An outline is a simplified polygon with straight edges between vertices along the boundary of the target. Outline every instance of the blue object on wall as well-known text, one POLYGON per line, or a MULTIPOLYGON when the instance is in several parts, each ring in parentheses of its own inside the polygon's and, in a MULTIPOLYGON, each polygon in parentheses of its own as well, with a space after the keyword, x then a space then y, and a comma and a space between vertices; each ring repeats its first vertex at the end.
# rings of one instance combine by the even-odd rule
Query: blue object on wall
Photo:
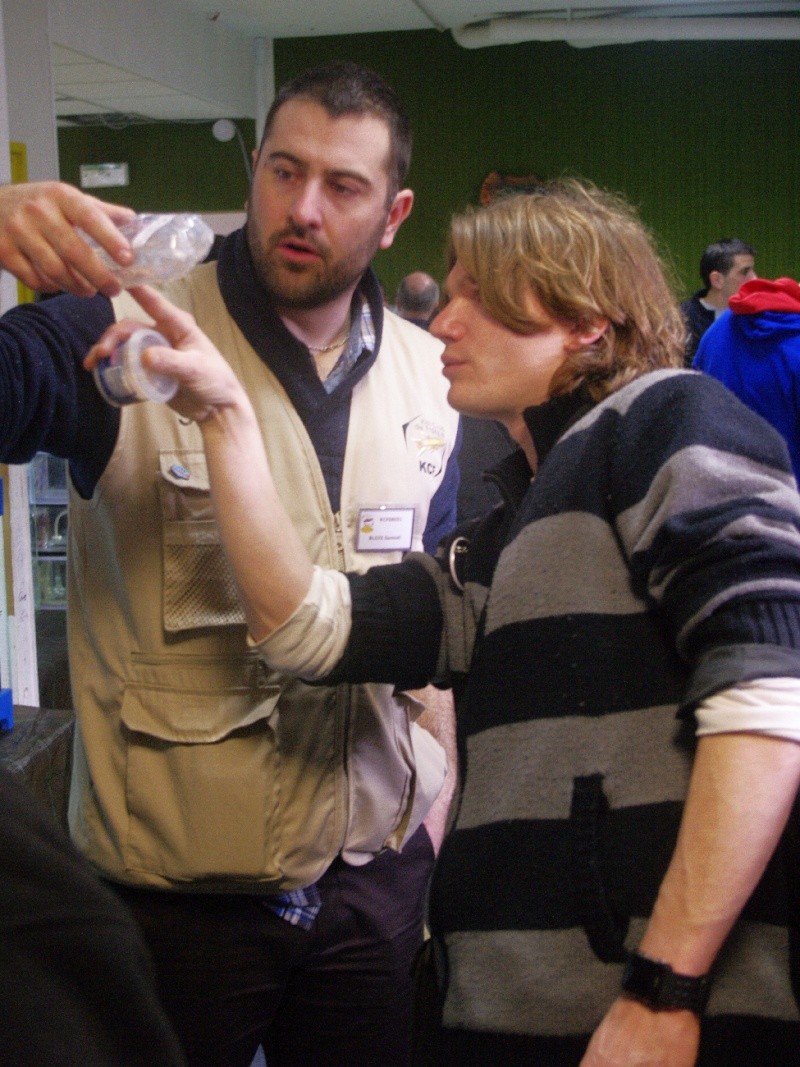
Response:
POLYGON ((0 690, 0 730, 5 731, 11 730, 14 724, 12 690, 9 688, 4 688, 0 690))

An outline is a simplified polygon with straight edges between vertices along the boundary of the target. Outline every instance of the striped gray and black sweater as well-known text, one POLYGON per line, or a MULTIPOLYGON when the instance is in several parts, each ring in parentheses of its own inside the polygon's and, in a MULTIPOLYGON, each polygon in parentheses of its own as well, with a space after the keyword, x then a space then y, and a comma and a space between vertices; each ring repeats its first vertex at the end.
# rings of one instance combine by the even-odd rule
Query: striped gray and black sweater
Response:
MULTIPOLYGON (((508 501, 472 531, 469 550, 458 554, 463 592, 449 579, 447 563, 416 558, 351 579, 354 631, 337 675, 419 685, 448 668, 457 693, 462 786, 453 825, 440 856, 431 890, 430 926, 446 948, 448 972, 444 1022, 449 1027, 502 1033, 572 1036, 591 1033, 619 991, 624 949, 637 946, 674 847, 691 765, 694 731, 692 708, 705 696, 749 678, 800 675, 800 504, 782 439, 714 380, 695 372, 661 371, 644 376, 593 408, 570 396, 525 413, 541 461, 534 481, 518 453, 508 501)), ((781 845, 717 962, 706 1030, 719 1018, 763 1017, 777 1044, 764 1062, 796 1063, 798 1010, 789 981, 787 850, 781 845)))

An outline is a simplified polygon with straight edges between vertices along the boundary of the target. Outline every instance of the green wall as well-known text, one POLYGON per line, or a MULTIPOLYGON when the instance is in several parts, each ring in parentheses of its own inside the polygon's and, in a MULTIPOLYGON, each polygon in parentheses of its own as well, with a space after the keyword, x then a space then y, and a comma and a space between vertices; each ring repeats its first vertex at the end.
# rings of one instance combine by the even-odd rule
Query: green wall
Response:
POLYGON ((800 93, 800 43, 674 43, 576 49, 562 43, 504 46, 475 50, 461 49, 449 34, 417 33, 276 41, 276 79, 279 84, 304 67, 333 58, 350 58, 372 65, 395 85, 410 111, 415 129, 415 149, 410 178, 418 203, 393 248, 377 263, 388 290, 407 270, 441 265, 441 245, 451 212, 476 198, 485 175, 493 170, 545 178, 574 173, 625 194, 636 203, 674 265, 681 291, 698 288, 697 266, 703 246, 722 236, 739 235, 757 246, 757 267, 765 276, 800 275, 800 93))
MULTIPOLYGON (((78 185, 81 163, 128 162, 130 184, 125 187, 88 191, 97 193, 104 200, 124 203, 140 211, 188 211, 215 212, 241 210, 248 195, 248 185, 242 152, 237 137, 228 142, 216 142, 211 131, 213 122, 150 123, 115 129, 100 126, 84 127, 60 127, 58 131, 60 178, 78 185)), ((254 122, 250 119, 236 119, 249 155, 253 146, 254 122)))
MULTIPOLYGON (((360 60, 384 74, 397 89, 410 111, 416 136, 410 183, 416 194, 416 205, 392 249, 379 254, 376 267, 390 297, 403 273, 420 268, 441 275, 447 222, 453 211, 476 199, 483 180, 489 171, 547 177, 576 173, 625 194, 637 205, 674 266, 681 294, 698 287, 697 266, 703 246, 721 236, 739 235, 757 246, 757 269, 765 276, 800 275, 800 165, 798 161, 800 46, 798 42, 678 43, 575 49, 563 43, 505 46, 476 50, 460 49, 448 34, 428 31, 280 40, 274 45, 277 84, 310 65, 336 58, 360 60)), ((132 183, 124 198, 138 208, 219 210, 239 208, 243 199, 241 155, 236 142, 219 145, 205 126, 138 126, 124 132, 64 131, 60 138, 63 178, 76 181, 78 162, 129 159, 132 183)))

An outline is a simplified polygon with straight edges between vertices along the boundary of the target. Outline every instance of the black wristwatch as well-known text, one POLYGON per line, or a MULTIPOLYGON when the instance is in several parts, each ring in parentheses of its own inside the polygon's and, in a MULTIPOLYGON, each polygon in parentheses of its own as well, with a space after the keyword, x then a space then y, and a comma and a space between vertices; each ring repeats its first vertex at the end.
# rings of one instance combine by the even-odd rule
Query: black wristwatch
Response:
POLYGON ((623 973, 622 988, 625 993, 641 1001, 653 1010, 669 1010, 682 1009, 689 1010, 700 1016, 704 1012, 710 991, 710 980, 708 975, 697 977, 675 973, 669 964, 651 959, 637 952, 631 952, 628 957, 623 973))

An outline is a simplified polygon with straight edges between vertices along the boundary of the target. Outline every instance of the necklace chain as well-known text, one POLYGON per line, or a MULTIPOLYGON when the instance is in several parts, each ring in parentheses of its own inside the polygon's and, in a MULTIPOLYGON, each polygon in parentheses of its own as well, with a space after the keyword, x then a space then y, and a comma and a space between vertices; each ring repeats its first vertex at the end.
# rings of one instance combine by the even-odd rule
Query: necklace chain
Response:
POLYGON ((345 330, 338 338, 326 345, 318 347, 309 345, 307 346, 310 352, 316 355, 327 353, 343 345, 347 339, 349 330, 345 330))

